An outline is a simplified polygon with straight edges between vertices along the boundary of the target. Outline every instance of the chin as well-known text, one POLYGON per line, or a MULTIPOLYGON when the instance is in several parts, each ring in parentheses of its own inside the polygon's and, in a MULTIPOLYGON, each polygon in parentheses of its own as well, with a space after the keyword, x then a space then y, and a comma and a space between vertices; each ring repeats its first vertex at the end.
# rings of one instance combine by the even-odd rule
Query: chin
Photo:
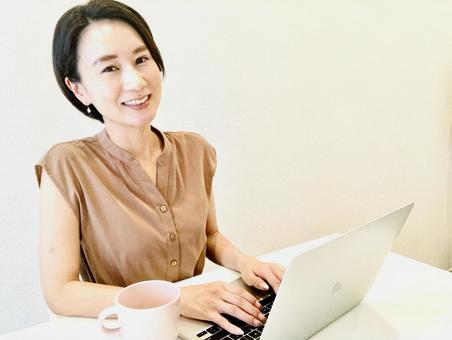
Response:
POLYGON ((149 126, 154 119, 156 115, 154 114, 149 114, 145 115, 136 115, 132 117, 129 117, 129 118, 126 124, 137 127, 142 126, 149 126))

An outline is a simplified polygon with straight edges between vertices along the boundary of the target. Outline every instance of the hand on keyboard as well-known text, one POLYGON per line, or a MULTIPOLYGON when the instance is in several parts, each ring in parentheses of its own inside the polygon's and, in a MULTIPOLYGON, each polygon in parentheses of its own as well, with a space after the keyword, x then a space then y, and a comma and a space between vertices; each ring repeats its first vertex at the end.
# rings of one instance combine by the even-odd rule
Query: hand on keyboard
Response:
MULTIPOLYGON (((233 339, 250 340, 256 340, 260 339, 262 334, 263 328, 259 327, 259 328, 250 326, 244 322, 233 317, 224 315, 230 322, 239 327, 243 331, 243 335, 234 335, 230 333, 216 325, 211 326, 203 330, 196 335, 201 340, 229 340, 233 339)), ((262 307, 261 312, 266 316, 269 314, 276 296, 273 291, 269 291, 267 295, 263 299, 259 300, 262 307)))
POLYGON ((222 282, 211 282, 213 283, 183 287, 181 289, 181 314, 187 317, 212 321, 227 331, 234 334, 243 334, 243 331, 238 327, 232 324, 223 314, 232 316, 253 326, 262 326, 266 319, 260 310, 261 306, 257 299, 243 288, 222 282))
POLYGON ((281 265, 274 263, 270 263, 262 262, 253 257, 249 256, 244 256, 240 263, 239 270, 241 274, 243 280, 247 285, 252 286, 258 289, 263 290, 268 290, 270 287, 267 285, 269 284, 277 294, 284 273, 284 269, 281 265))

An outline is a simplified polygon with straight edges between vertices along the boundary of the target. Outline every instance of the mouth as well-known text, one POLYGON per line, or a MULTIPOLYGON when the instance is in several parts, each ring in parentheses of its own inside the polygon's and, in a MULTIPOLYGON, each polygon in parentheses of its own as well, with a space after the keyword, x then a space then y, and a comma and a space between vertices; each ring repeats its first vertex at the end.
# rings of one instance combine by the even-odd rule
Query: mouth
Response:
POLYGON ((122 105, 129 107, 135 108, 139 108, 147 104, 150 99, 152 95, 151 94, 143 97, 130 100, 123 102, 122 105))

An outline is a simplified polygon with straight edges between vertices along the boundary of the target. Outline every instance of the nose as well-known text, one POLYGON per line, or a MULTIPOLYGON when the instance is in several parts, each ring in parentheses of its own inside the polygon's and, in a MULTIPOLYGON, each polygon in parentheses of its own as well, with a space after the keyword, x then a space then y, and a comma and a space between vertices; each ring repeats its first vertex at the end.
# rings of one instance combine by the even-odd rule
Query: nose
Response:
POLYGON ((136 91, 140 91, 145 85, 146 81, 137 69, 131 66, 124 69, 123 70, 123 76, 122 74, 123 82, 123 86, 124 90, 136 91))

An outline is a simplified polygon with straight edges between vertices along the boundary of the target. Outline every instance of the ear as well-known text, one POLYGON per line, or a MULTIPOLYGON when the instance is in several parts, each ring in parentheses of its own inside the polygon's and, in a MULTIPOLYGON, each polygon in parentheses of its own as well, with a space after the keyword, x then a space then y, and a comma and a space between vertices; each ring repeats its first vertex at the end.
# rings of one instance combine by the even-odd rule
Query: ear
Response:
POLYGON ((72 91, 79 101, 83 103, 86 106, 90 105, 92 102, 84 86, 79 82, 73 82, 67 77, 65 77, 65 83, 70 90, 72 91))

